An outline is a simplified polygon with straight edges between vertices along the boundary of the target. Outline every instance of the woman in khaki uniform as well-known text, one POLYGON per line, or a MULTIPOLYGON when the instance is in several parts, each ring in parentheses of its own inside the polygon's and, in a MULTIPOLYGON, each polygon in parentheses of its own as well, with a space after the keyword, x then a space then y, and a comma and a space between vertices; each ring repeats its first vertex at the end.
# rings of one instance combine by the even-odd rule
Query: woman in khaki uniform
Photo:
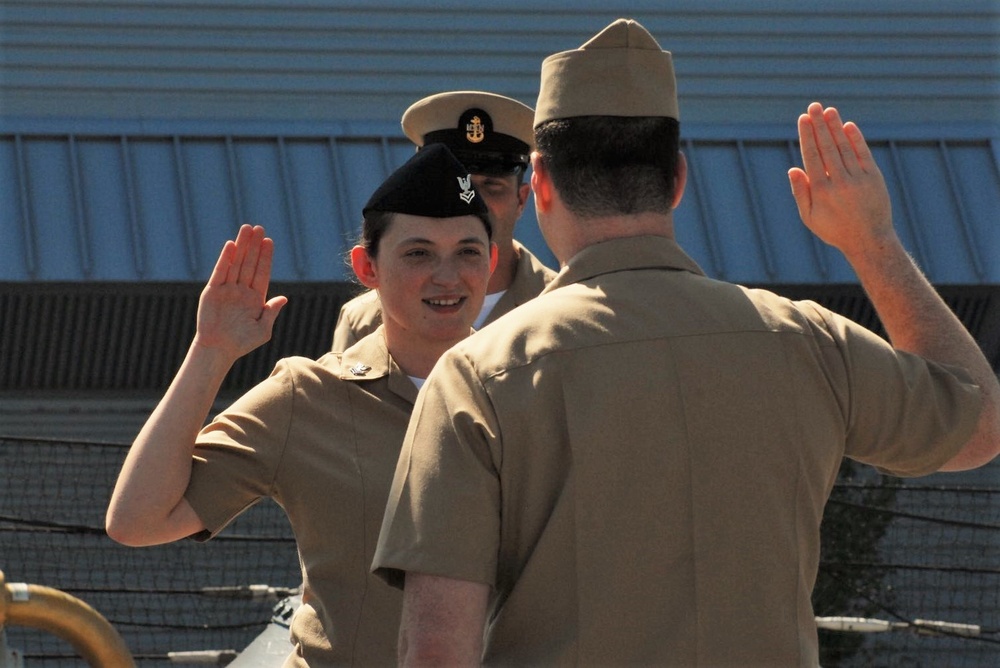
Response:
POLYGON ((199 303, 197 333, 177 376, 131 448, 113 494, 107 516, 107 533, 118 542, 135 546, 159 544, 189 537, 204 541, 214 536, 243 510, 265 496, 275 499, 288 513, 296 538, 303 572, 303 604, 293 620, 291 634, 295 649, 285 666, 394 665, 401 596, 368 574, 391 480, 418 387, 442 352, 466 336, 481 306, 496 256, 486 209, 461 165, 445 147, 436 147, 416 154, 376 191, 365 208, 362 241, 350 253, 353 268, 362 284, 380 292, 385 324, 343 353, 330 353, 315 361, 293 357, 280 361, 271 375, 201 430, 219 388, 232 363, 269 339, 273 323, 287 299, 266 297, 274 244, 260 227, 242 226, 237 239, 226 243, 199 303))

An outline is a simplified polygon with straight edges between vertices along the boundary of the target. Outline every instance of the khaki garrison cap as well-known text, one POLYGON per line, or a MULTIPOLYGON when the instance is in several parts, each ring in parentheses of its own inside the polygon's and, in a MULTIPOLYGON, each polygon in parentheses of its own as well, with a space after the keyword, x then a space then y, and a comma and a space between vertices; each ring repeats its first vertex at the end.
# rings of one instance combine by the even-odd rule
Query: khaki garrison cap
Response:
POLYGON ((476 91, 455 91, 436 94, 417 101, 404 112, 401 122, 402 128, 407 137, 419 147, 443 142, 472 173, 508 173, 527 166, 534 143, 533 130, 533 109, 514 99, 492 93, 476 91))
POLYGON ((582 116, 668 117, 680 120, 671 52, 663 50, 642 24, 630 19, 618 19, 577 49, 556 53, 546 58, 542 63, 540 89, 534 117, 534 127, 549 120, 582 116))

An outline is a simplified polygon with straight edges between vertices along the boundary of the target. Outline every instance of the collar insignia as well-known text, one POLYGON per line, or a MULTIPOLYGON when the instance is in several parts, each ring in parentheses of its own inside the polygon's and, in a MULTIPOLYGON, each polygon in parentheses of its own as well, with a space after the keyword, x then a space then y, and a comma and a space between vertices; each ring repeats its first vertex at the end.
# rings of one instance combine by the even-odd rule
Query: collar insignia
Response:
POLYGON ((367 372, 371 370, 371 367, 363 363, 359 362, 350 368, 350 373, 355 376, 363 376, 367 374, 367 372))

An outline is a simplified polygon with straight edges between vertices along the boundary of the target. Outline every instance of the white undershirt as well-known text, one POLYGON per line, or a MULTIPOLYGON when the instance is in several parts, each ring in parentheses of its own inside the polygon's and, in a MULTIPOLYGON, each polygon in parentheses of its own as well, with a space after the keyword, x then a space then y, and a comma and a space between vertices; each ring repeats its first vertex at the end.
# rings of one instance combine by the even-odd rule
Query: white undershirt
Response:
POLYGON ((505 290, 495 293, 486 295, 484 301, 482 308, 477 318, 473 324, 473 328, 477 330, 481 328, 484 322, 498 302, 503 296, 507 290, 505 290))
POLYGON ((419 390, 425 382, 426 378, 420 378, 412 376, 408 376, 417 388, 419 390))

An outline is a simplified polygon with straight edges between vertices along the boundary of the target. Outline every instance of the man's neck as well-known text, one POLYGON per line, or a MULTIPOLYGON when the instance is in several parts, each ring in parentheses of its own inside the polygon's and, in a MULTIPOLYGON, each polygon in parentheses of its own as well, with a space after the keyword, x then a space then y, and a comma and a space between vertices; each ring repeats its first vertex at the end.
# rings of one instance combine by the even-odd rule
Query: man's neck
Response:
POLYGON ((567 238, 560 262, 560 266, 565 266, 568 261, 579 252, 590 246, 615 239, 639 236, 659 236, 674 239, 672 214, 642 213, 637 215, 613 216, 580 220, 570 220, 570 233, 567 238))

